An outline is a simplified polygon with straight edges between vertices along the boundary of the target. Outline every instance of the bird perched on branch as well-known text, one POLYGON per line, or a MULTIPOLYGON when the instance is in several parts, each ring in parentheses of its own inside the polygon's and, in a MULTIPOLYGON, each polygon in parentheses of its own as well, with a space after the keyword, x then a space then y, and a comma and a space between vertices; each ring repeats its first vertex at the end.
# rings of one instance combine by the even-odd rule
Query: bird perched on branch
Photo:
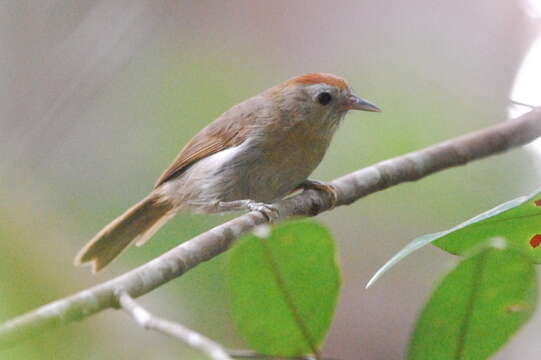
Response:
POLYGON ((310 73, 290 79, 232 107, 196 135, 182 150, 174 161, 159 178, 150 194, 104 228, 80 251, 75 260, 76 265, 91 263, 95 273, 114 260, 129 244, 142 245, 175 214, 181 211, 212 213, 236 210, 260 211, 270 219, 278 215, 272 203, 298 189, 314 189, 327 192, 335 201, 337 192, 331 185, 307 179, 322 159, 339 124, 349 110, 381 111, 377 106, 355 95, 345 80, 335 75, 320 73, 310 73))

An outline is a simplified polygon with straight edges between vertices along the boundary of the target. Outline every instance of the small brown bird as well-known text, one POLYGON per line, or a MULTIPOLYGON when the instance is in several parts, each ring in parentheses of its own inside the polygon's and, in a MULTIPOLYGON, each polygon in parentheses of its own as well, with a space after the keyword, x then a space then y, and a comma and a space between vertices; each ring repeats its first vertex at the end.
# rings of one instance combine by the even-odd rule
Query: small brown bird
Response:
POLYGON ((238 210, 260 211, 270 218, 276 216, 276 210, 271 204, 297 189, 314 188, 337 196, 330 185, 307 179, 322 159, 339 124, 349 110, 381 111, 377 106, 353 94, 351 89, 344 79, 334 75, 322 73, 311 73, 290 79, 255 96, 231 108, 197 134, 182 150, 175 160, 159 178, 150 194, 104 228, 80 251, 75 260, 76 265, 91 263, 95 273, 115 259, 132 241, 141 246, 162 226, 179 211, 190 211, 208 213, 238 210))

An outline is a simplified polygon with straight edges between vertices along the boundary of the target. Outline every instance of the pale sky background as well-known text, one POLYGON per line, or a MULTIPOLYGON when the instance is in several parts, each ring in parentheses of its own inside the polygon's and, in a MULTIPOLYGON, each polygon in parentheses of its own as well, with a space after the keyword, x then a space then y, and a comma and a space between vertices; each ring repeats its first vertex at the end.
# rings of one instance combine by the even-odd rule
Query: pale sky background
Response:
MULTIPOLYGON (((534 106, 541 106, 541 33, 533 42, 518 70, 511 94, 511 99, 526 104, 534 106)), ((533 156, 537 170, 541 176, 541 138, 525 147, 533 154, 533 156)), ((541 1, 537 0, 528 0, 525 5, 525 9, 528 15, 533 19, 541 19, 541 1)), ((517 105, 510 105, 510 112, 511 117, 517 116, 528 111, 529 107, 517 105)))

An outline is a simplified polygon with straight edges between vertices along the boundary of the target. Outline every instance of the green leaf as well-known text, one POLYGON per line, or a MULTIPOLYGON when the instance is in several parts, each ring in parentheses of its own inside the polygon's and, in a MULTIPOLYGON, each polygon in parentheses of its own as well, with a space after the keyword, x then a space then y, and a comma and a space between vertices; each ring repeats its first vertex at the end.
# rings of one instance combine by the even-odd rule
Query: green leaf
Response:
POLYGON ((437 360, 463 359, 480 360, 485 359, 494 353, 531 317, 536 305, 536 283, 535 270, 530 258, 513 249, 501 249, 489 248, 463 261, 444 278, 432 295, 419 317, 410 343, 408 360, 437 360))
POLYGON ((533 240, 534 236, 541 233, 541 191, 537 191, 531 195, 518 198, 505 203, 482 214, 462 224, 443 236, 439 236, 433 244, 453 254, 463 255, 480 243, 490 238, 503 237, 516 248, 524 251, 529 254, 536 263, 541 263, 541 248, 533 240))
POLYGON ((249 345, 259 353, 277 356, 298 356, 315 352, 319 347, 329 329, 337 302, 340 284, 339 270, 337 265, 335 244, 329 232, 323 226, 311 221, 295 221, 276 226, 268 236, 262 237, 251 235, 240 240, 230 252, 226 271, 228 284, 231 291, 233 317, 241 334, 249 345))
POLYGON ((517 249, 523 250, 531 256, 534 262, 541 263, 541 215, 541 191, 539 190, 531 194, 511 200, 462 223, 448 230, 418 237, 392 257, 387 263, 378 270, 368 283, 366 287, 370 286, 392 267, 408 255, 427 244, 431 243, 453 254, 464 255, 479 245, 492 238, 504 238, 517 249))

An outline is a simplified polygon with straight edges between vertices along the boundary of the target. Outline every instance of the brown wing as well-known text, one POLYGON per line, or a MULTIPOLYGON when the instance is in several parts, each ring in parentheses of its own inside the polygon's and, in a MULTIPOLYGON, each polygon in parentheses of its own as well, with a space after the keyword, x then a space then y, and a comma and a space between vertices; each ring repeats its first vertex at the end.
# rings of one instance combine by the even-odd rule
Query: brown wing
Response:
POLYGON ((246 139, 251 128, 251 123, 250 119, 253 115, 253 112, 244 112, 243 109, 234 109, 240 106, 238 105, 222 115, 196 135, 182 150, 174 161, 164 172, 159 178, 155 184, 155 188, 166 182, 172 178, 177 176, 184 171, 191 165, 201 159, 226 149, 240 144, 246 139), (236 116, 233 114, 241 114, 236 116))

